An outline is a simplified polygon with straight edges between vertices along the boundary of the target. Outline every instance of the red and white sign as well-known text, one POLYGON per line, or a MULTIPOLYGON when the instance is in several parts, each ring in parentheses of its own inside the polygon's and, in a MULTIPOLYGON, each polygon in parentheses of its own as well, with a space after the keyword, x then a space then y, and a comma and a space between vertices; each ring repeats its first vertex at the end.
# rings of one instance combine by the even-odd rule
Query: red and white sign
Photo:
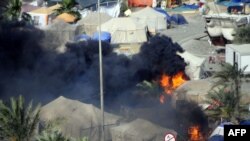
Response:
POLYGON ((175 135, 171 134, 172 133, 167 133, 165 136, 165 140, 163 141, 176 141, 176 139, 175 135))

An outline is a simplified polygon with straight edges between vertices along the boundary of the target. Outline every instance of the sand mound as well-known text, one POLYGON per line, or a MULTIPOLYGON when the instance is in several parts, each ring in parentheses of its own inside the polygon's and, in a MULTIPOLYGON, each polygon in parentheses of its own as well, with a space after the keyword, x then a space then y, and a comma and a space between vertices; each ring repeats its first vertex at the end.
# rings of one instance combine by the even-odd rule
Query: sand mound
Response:
MULTIPOLYGON (((101 113, 100 109, 97 108, 90 104, 85 104, 80 102, 76 100, 71 100, 61 96, 55 100, 48 104, 42 107, 41 114, 41 121, 46 121, 53 120, 57 118, 63 118, 66 120, 61 124, 62 132, 65 134, 72 137, 87 137, 92 141, 99 141, 100 132, 101 118, 101 113)), ((109 128, 114 125, 118 122, 119 118, 118 116, 107 113, 104 114, 105 118, 105 130, 106 134, 105 134, 107 139, 110 137, 109 128)))

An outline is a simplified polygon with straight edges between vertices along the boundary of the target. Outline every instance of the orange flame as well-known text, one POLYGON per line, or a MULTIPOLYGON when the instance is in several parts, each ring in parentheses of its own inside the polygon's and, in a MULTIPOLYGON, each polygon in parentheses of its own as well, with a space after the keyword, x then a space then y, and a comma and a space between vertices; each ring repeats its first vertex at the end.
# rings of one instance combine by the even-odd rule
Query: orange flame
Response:
MULTIPOLYGON (((177 74, 173 76, 168 76, 170 75, 163 74, 160 81, 160 85, 164 88, 164 92, 169 95, 171 95, 176 88, 177 88, 185 82, 187 81, 184 76, 185 76, 184 72, 178 72, 177 74)), ((161 95, 160 98, 160 102, 163 103, 164 103, 165 99, 164 96, 161 95)))
POLYGON ((192 141, 203 141, 204 140, 200 131, 200 130, 199 126, 193 126, 189 128, 189 133, 190 137, 189 140, 192 141))

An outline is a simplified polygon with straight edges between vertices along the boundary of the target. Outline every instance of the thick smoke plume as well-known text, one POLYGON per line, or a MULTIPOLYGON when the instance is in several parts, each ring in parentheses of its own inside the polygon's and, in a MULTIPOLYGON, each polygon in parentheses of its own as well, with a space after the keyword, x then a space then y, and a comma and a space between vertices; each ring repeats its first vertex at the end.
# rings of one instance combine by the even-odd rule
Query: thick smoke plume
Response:
MULTIPOLYGON (((19 23, 2 24, 0 34, 1 66, 0 70, 1 80, 1 98, 21 94, 32 99, 45 102, 60 95, 65 95, 66 97, 75 98, 82 100, 87 99, 92 100, 98 98, 99 84, 99 76, 98 43, 94 41, 81 42, 77 43, 66 43, 66 52, 62 53, 58 53, 55 47, 47 46, 45 33, 35 28, 19 23)), ((185 67, 184 61, 180 56, 176 55, 177 51, 181 52, 183 51, 179 45, 172 42, 170 38, 158 35, 150 40, 149 42, 142 45, 140 53, 129 59, 127 56, 114 54, 109 44, 103 42, 103 64, 105 97, 108 99, 113 99, 120 95, 135 88, 136 84, 145 80, 155 80, 164 73, 172 75, 180 71, 184 71, 185 67)))
MULTIPOLYGON (((65 52, 61 53, 57 52, 58 44, 54 45, 47 42, 47 38, 46 33, 33 27, 20 23, 0 24, 0 98, 5 100, 12 96, 22 95, 29 100, 33 99, 36 102, 46 103, 56 98, 61 95, 88 103, 99 104, 99 70, 98 47, 98 42, 94 41, 89 41, 74 43, 67 43, 65 46, 65 52)), ((108 107, 114 104, 120 104, 113 107, 119 107, 120 105, 133 106, 144 102, 139 97, 134 95, 137 89, 136 85, 145 80, 149 81, 156 80, 163 74, 173 75, 184 70, 186 65, 183 59, 176 52, 183 52, 182 48, 168 37, 157 35, 148 42, 143 44, 139 53, 131 57, 114 53, 112 47, 107 43, 103 42, 102 50, 103 58, 104 85, 105 103, 108 107)), ((164 113, 162 118, 170 119, 169 113, 164 113)), ((164 112, 172 111, 174 115, 178 114, 169 109, 164 112)))

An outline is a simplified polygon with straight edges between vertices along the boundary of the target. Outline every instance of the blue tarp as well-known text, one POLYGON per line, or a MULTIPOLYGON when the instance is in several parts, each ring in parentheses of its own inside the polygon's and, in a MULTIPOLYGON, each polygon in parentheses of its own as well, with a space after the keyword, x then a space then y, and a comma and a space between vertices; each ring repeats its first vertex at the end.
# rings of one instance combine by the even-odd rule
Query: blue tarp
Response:
POLYGON ((216 136, 212 136, 212 137, 207 140, 209 141, 224 141, 224 137, 220 135, 214 135, 216 136))
POLYGON ((156 11, 161 13, 165 15, 166 17, 167 24, 168 23, 170 23, 171 17, 166 11, 160 8, 155 8, 156 11))
POLYGON ((179 25, 183 24, 187 24, 188 23, 183 15, 179 14, 173 14, 170 19, 172 23, 173 21, 174 23, 179 25))
POLYGON ((193 11, 198 10, 199 6, 197 5, 192 4, 192 5, 185 4, 183 5, 182 5, 178 7, 171 9, 173 8, 169 9, 171 8, 167 8, 167 11, 179 12, 188 11, 193 11))
POLYGON ((85 34, 80 34, 82 35, 78 35, 75 37, 75 41, 84 41, 92 39, 91 38, 91 37, 85 34))
POLYGON ((241 0, 241 2, 246 3, 250 3, 250 0, 241 0))
POLYGON ((245 121, 241 121, 240 124, 241 125, 250 125, 250 120, 243 120, 245 121))
POLYGON ((241 2, 241 0, 230 0, 233 2, 237 3, 241 2))
MULTIPOLYGON (((101 36, 100 37, 101 37, 101 41, 103 41, 110 42, 111 40, 111 34, 108 32, 101 32, 101 36)), ((99 35, 98 32, 95 32, 92 37, 93 40, 99 40, 99 35)))
POLYGON ((240 2, 226 1, 220 1, 222 2, 218 2, 217 4, 222 5, 227 7, 232 6, 241 6, 242 3, 240 2))
POLYGON ((197 9, 199 8, 199 6, 194 4, 183 4, 183 6, 184 8, 197 9))

